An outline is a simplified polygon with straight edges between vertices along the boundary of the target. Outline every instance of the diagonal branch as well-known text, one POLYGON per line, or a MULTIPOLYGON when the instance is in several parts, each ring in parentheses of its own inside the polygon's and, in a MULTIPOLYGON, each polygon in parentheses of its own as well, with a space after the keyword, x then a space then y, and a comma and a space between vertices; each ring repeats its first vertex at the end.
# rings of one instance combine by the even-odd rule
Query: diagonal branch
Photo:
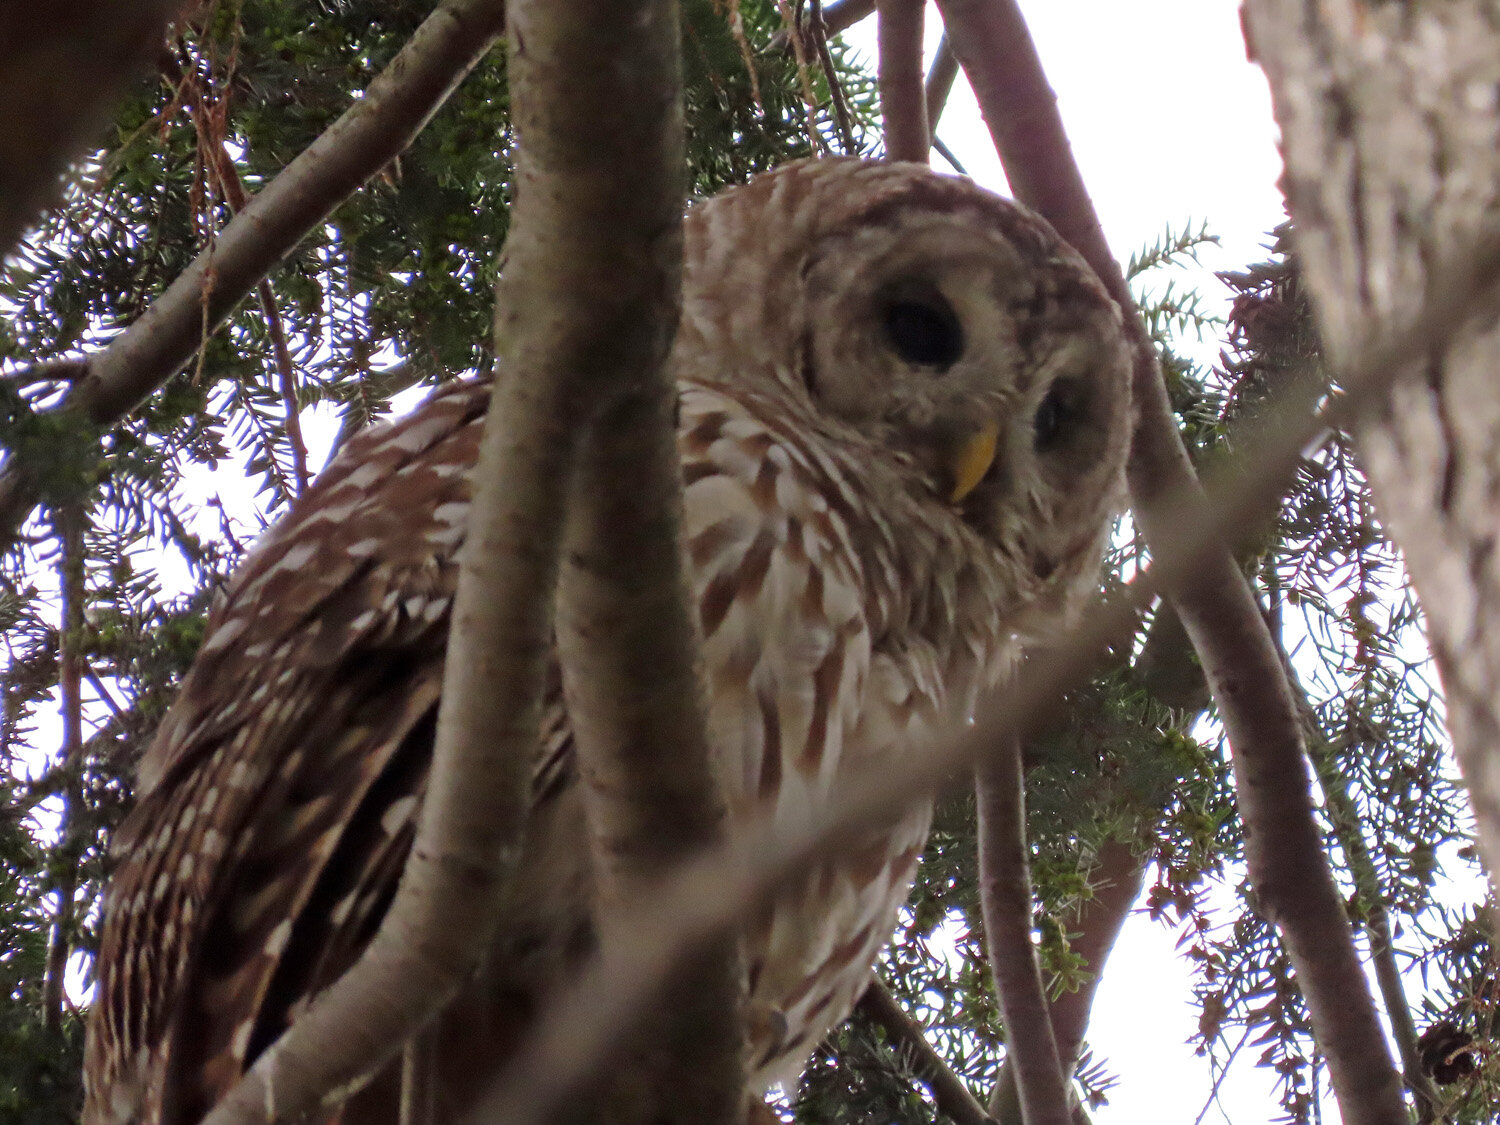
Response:
MULTIPOLYGON (((1263 907, 1279 928, 1298 975, 1342 1110, 1349 1121, 1399 1123, 1407 1120, 1399 1080, 1365 978, 1313 814, 1309 772, 1300 727, 1280 661, 1253 594, 1224 542, 1207 549, 1196 572, 1170 587, 1171 598, 1198 652, 1232 747, 1236 786, 1247 835, 1247 863, 1263 907)), ((1017 197, 1041 211, 1093 266, 1125 311, 1134 307, 1118 264, 1110 253, 1069 147, 1056 103, 1015 0, 946 0, 941 4, 957 56, 964 65, 1017 197)), ((1138 520, 1156 551, 1185 521, 1202 522, 1210 515, 1176 428, 1152 344, 1138 315, 1130 315, 1136 353, 1134 387, 1139 414, 1129 473, 1138 520)))
MULTIPOLYGON (((504 0, 444 0, 386 69, 372 81, 364 96, 271 182, 219 234, 213 246, 198 257, 136 322, 88 360, 86 374, 73 384, 61 408, 100 428, 118 421, 182 367, 202 343, 204 332, 219 325, 271 268, 340 203, 402 151, 503 30, 504 0)), ((0 549, 6 548, 38 499, 40 483, 25 466, 7 462, 0 476, 0 549)))
MULTIPOLYGON (((1049 1004, 1052 1030, 1062 1064, 1070 1074, 1075 1067, 1084 1042, 1093 1002, 1107 961, 1143 885, 1147 865, 1126 842, 1111 838, 1100 847, 1096 866, 1088 877, 1094 893, 1081 904, 1076 918, 1063 920, 1071 934, 1069 945, 1087 979, 1076 989, 1054 997, 1049 1004)), ((1023 1120, 1013 1061, 1008 1057, 1002 1064, 990 1101, 990 1113, 1003 1125, 1018 1125, 1023 1120)), ((1076 1103, 1071 1110, 1074 1124, 1087 1121, 1076 1103)))
MULTIPOLYGON (((284 323, 269 279, 263 277, 256 285, 257 299, 265 319, 280 387, 287 439, 291 449, 295 482, 298 496, 306 490, 310 482, 306 445, 301 428, 299 399, 297 394, 295 365, 291 356, 284 323)), ((221 192, 234 213, 242 211, 249 201, 233 159, 221 139, 212 142, 216 175, 221 192)))
POLYGON ((857 1008, 868 1019, 883 1030, 893 1048, 908 1055, 917 1076, 929 1086, 937 1110, 958 1125, 994 1125, 994 1119, 990 1117, 969 1088, 928 1041, 920 1024, 909 1015, 886 987, 878 979, 872 982, 858 1002, 857 1008))
POLYGON ((936 130, 959 70, 958 62, 952 51, 951 44, 946 33, 940 39, 932 64, 928 71, 924 88, 924 97, 927 113, 928 134, 936 140, 936 130))

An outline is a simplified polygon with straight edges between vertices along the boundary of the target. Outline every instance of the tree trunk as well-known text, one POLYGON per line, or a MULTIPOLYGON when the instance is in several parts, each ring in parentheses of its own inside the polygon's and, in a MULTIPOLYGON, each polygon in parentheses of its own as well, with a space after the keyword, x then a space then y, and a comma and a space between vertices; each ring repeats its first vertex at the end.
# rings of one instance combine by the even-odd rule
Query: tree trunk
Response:
MULTIPOLYGON (((1304 0, 1247 0, 1250 47, 1270 78, 1287 164, 1285 185, 1328 353, 1337 367, 1380 330, 1411 323, 1441 283, 1448 265, 1495 234, 1495 207, 1500 198, 1500 15, 1484 0, 1410 0, 1402 4, 1309 3, 1304 0)), ((1455 326, 1446 347, 1432 349, 1358 432, 1362 465, 1371 482, 1383 521, 1402 549, 1428 620, 1430 641, 1446 690, 1449 725, 1473 799, 1482 850, 1492 874, 1500 867, 1500 560, 1494 549, 1500 525, 1500 334, 1490 316, 1455 326)))

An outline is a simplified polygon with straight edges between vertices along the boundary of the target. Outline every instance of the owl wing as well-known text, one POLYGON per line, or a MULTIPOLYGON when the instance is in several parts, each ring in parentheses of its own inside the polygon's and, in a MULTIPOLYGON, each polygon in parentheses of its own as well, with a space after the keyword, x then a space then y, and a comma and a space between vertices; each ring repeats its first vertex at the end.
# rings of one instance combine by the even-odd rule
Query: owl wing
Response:
MULTIPOLYGON (((179 698, 142 765, 139 802, 116 839, 117 872, 108 895, 88 1059, 88 1122, 193 1122, 217 1101, 314 994, 347 968, 380 923, 404 864, 430 758, 450 608, 469 502, 468 480, 489 395, 487 383, 446 388, 408 418, 352 439, 289 517, 263 538, 234 577, 179 698)), ((685 487, 685 549, 704 640, 711 744, 737 819, 761 808, 792 816, 825 795, 856 730, 871 727, 861 707, 880 615, 867 612, 865 560, 851 531, 854 467, 831 459, 804 422, 782 416, 773 402, 746 404, 723 387, 684 389, 680 435, 685 487)), ((839 943, 813 926, 767 920, 752 935, 752 972, 760 985, 765 1060, 784 1056, 789 1034, 777 989, 816 970, 812 962, 839 943)), ((547 695, 533 801, 546 802, 573 781, 570 732, 555 667, 547 695)))

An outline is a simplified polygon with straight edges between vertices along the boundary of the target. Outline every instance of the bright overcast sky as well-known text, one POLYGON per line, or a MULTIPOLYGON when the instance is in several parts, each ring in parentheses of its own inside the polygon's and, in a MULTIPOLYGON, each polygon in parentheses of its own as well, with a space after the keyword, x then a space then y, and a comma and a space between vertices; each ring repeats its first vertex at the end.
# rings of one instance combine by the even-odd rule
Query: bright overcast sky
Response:
MULTIPOLYGON (((1206 249, 1192 279, 1212 312, 1227 313, 1227 291, 1211 274, 1264 259, 1268 232, 1285 218, 1276 185, 1281 168, 1267 88, 1260 70, 1247 62, 1236 3, 1226 0, 1023 0, 1023 6, 1109 243, 1120 260, 1157 241, 1166 225, 1178 231, 1205 220, 1222 245, 1206 249)), ((1213 1076, 1188 1043, 1196 1028, 1189 970, 1175 954, 1175 932, 1139 914, 1131 919, 1104 977, 1090 1030, 1091 1045, 1119 1077, 1108 1104, 1093 1116, 1098 1125, 1192 1125, 1209 1100, 1213 1076)), ((959 80, 937 132, 978 182, 1004 192, 1005 179, 968 87, 959 80)), ((1263 1048, 1247 1047, 1202 1120, 1209 1124, 1260 1125, 1279 1116, 1269 1073, 1248 1064, 1263 1048)), ((873 55, 873 20, 849 35, 873 55)), ((1193 354, 1217 355, 1217 341, 1193 354)), ((935 12, 929 14, 929 33, 938 26, 935 12)), ((1326 1120, 1339 1119, 1330 1102, 1326 1120)))

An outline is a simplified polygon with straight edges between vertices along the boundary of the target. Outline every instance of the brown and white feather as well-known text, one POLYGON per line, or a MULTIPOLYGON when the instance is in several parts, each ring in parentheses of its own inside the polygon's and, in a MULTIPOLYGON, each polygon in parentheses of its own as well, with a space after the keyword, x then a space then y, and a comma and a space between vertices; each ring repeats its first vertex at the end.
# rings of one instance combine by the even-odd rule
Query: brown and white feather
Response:
MULTIPOLYGON (((681 393, 679 444, 684 477, 684 544, 703 645, 711 749, 737 824, 753 816, 794 817, 834 795, 845 780, 922 749, 966 717, 979 690, 995 683, 1026 637, 1042 634, 1091 583, 1119 483, 1128 423, 1118 315, 1086 268, 1039 219, 968 184, 908 166, 829 161, 790 166, 689 212, 682 323, 671 360, 681 393), (883 356, 876 306, 920 281, 963 321, 964 355, 938 372, 883 356), (969 494, 954 502, 944 466, 953 433, 998 426, 996 462, 969 494), (1072 444, 1054 456, 1037 437, 1053 388, 1070 380, 1072 444)), ((177 1125, 198 1120, 319 991, 350 965, 378 925, 404 863, 430 756, 448 619, 470 496, 468 477, 490 393, 487 382, 447 386, 407 418, 350 440, 289 517, 262 537, 231 582, 199 656, 141 769, 138 804, 117 839, 88 1045, 86 1125, 177 1125)), ((928 811, 920 807, 849 854, 821 865, 747 931, 756 1083, 791 1080, 816 1041, 854 1005, 905 896, 926 836, 928 811)), ((587 945, 587 865, 561 674, 553 674, 535 771, 529 865, 507 908, 516 921, 466 1008, 465 1041, 508 1045, 553 976, 587 945)))

